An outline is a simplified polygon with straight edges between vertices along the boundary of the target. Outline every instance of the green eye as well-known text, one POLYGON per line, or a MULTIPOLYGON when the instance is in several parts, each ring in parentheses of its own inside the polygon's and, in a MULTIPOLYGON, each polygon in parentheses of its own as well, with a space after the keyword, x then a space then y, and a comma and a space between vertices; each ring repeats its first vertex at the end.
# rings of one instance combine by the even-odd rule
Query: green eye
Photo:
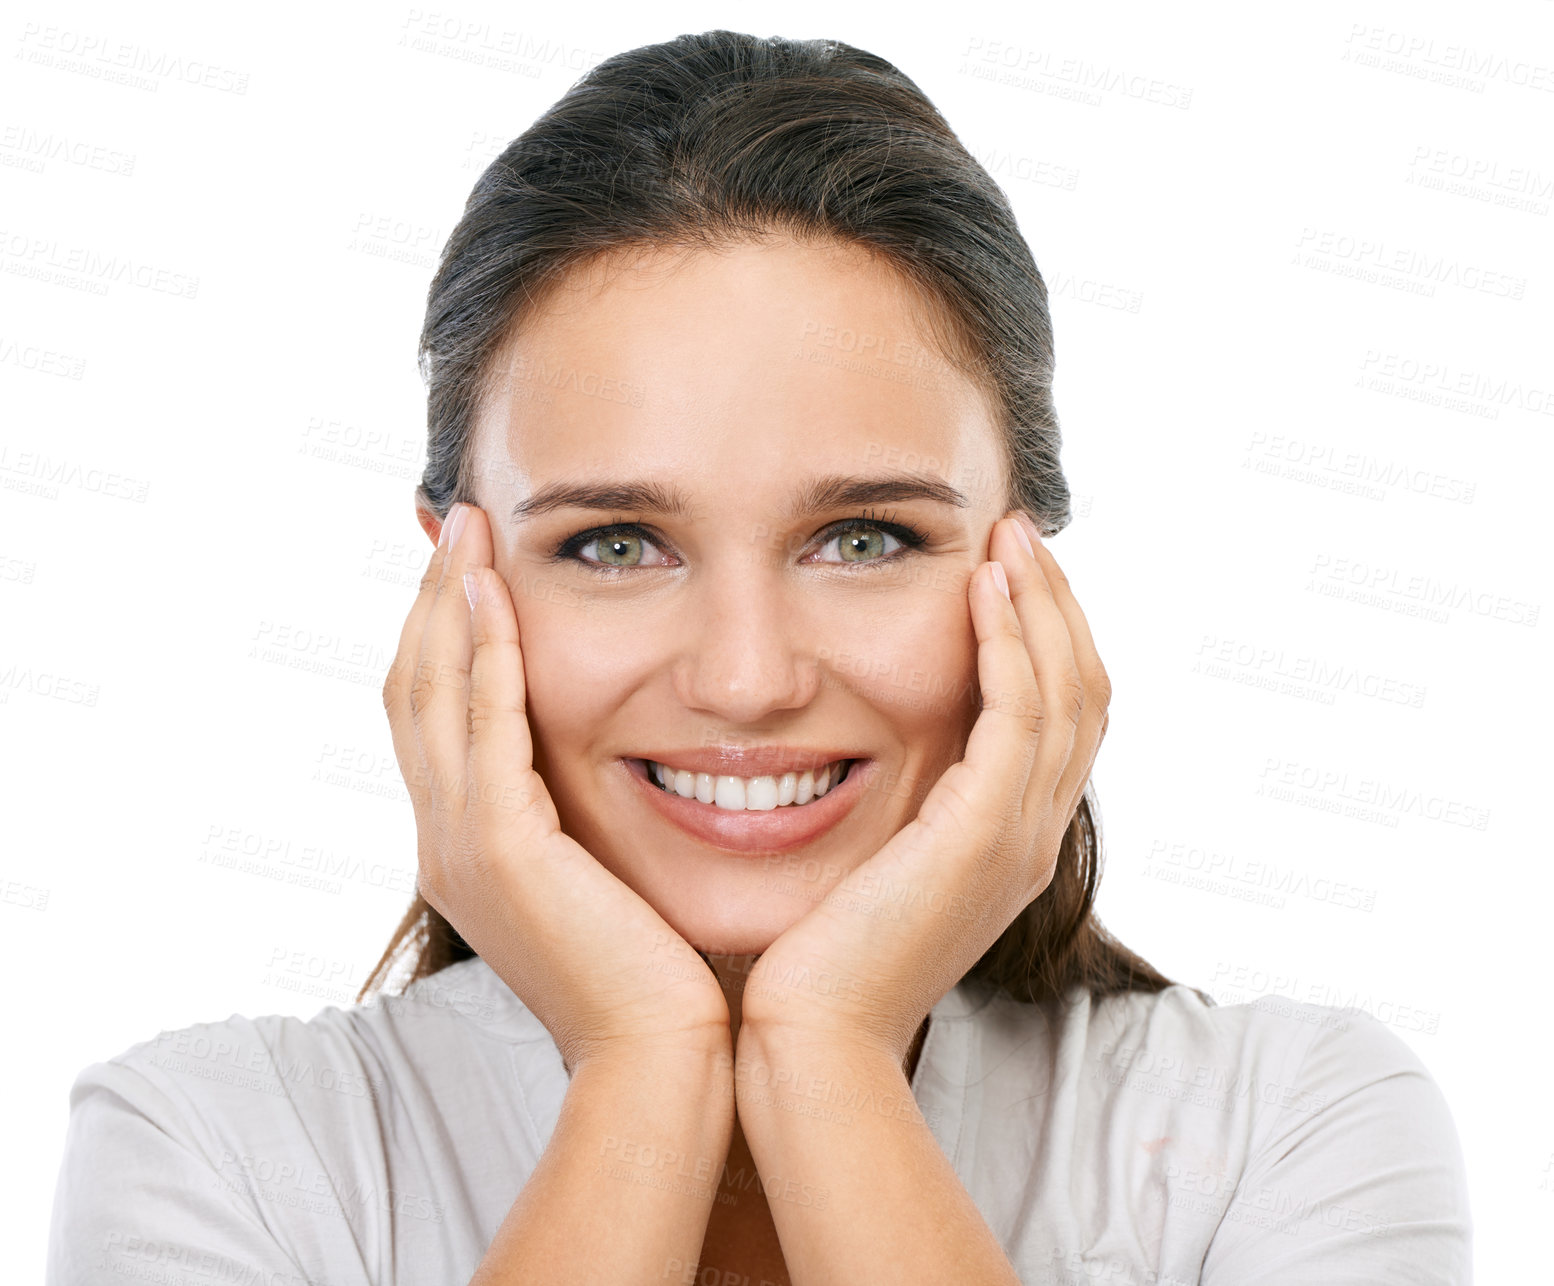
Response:
POLYGON ((571 560, 596 569, 623 570, 664 565, 646 562, 646 551, 658 549, 645 530, 635 525, 629 524, 589 529, 575 534, 564 542, 552 556, 557 560, 571 560), (583 550, 598 545, 598 556, 583 556, 583 550))
POLYGON ((642 560, 644 543, 640 537, 629 532, 622 532, 597 538, 599 561, 608 566, 637 566, 642 560))
MULTIPOLYGON (((924 545, 930 537, 913 527, 865 514, 833 525, 820 537, 822 552, 835 542, 839 550, 839 560, 821 559, 822 563, 862 566, 891 563, 924 545), (898 548, 887 547, 886 540, 894 541, 898 548)), ((659 551, 650 531, 635 523, 587 529, 568 538, 550 555, 554 561, 573 561, 595 569, 614 571, 668 566, 672 563, 645 561, 648 550, 659 551), (597 556, 584 556, 585 549, 598 545, 597 556)))
POLYGON ((884 553, 885 532, 877 528, 857 526, 846 530, 837 536, 840 553, 844 562, 859 562, 870 561, 884 553))
MULTIPOLYGON (((870 509, 860 514, 832 525, 822 536, 822 551, 828 550, 833 541, 838 547, 840 565, 859 566, 891 565, 924 546, 929 539, 928 534, 908 525, 892 521, 889 515, 877 515, 870 509), (886 547, 886 540, 894 542, 895 548, 886 547)), ((824 558, 822 562, 834 562, 824 558)))

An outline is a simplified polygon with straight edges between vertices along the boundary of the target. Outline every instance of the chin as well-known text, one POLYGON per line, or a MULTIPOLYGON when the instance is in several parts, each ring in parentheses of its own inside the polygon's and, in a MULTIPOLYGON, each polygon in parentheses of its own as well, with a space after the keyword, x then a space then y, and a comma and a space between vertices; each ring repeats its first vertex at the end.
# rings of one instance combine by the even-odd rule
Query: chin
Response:
POLYGON ((736 956, 761 954, 785 931, 805 915, 811 906, 792 898, 766 898, 753 905, 710 905, 704 901, 695 904, 656 908, 670 926, 694 948, 708 955, 736 956))

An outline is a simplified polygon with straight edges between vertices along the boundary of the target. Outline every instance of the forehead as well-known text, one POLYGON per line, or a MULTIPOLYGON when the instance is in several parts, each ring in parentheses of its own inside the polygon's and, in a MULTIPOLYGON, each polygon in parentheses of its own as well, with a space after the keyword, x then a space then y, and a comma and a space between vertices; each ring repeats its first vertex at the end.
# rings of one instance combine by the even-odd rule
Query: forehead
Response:
POLYGON ((531 309, 497 355, 476 427, 479 474, 507 479, 520 492, 558 478, 654 477, 695 491, 699 480, 768 479, 773 473, 922 471, 942 475, 978 505, 1003 493, 1004 473, 995 415, 988 392, 945 360, 933 305, 885 261, 858 246, 774 238, 716 249, 678 248, 613 253, 576 270, 531 309))

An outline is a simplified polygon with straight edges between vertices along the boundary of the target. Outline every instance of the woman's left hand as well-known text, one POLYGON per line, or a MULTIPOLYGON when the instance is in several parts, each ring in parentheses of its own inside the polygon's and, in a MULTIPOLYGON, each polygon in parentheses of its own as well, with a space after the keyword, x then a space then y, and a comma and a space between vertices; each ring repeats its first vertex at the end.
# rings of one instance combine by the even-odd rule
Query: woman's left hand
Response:
POLYGON ((1024 514, 1018 511, 992 527, 988 557, 1005 568, 1012 601, 997 588, 991 562, 980 565, 970 580, 970 609, 978 646, 977 666, 982 705, 962 759, 940 776, 913 820, 836 886, 822 902, 774 940, 752 969, 742 999, 741 1026, 831 1048, 853 1045, 884 1052, 901 1065, 924 1017, 1053 878, 1061 843, 1080 801, 1106 727, 1111 685, 1068 581, 1024 514), (1035 553, 1027 552, 1016 533, 1017 523, 1028 534, 1035 553))

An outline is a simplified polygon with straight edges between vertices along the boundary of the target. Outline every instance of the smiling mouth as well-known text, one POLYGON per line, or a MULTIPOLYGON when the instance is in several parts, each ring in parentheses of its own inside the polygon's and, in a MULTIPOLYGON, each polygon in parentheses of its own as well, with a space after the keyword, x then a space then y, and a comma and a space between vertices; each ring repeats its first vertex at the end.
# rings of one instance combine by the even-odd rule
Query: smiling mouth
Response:
POLYGON ((655 761, 638 759, 650 784, 661 792, 681 799, 697 801, 723 812, 744 813, 803 808, 820 799, 846 780, 857 759, 843 759, 827 766, 819 773, 810 770, 747 779, 676 770, 655 761))
POLYGON ((714 850, 746 858, 769 857, 787 854, 820 840, 854 811, 877 772, 877 761, 867 758, 837 761, 846 771, 823 794, 798 804, 797 781, 791 803, 777 804, 776 799, 784 797, 783 777, 749 779, 756 786, 756 799, 739 798, 747 779, 693 774, 700 791, 686 797, 656 781, 648 759, 624 757, 618 760, 630 789, 643 791, 642 799, 659 818, 714 850), (724 789, 724 804, 717 803, 719 785, 724 789))

